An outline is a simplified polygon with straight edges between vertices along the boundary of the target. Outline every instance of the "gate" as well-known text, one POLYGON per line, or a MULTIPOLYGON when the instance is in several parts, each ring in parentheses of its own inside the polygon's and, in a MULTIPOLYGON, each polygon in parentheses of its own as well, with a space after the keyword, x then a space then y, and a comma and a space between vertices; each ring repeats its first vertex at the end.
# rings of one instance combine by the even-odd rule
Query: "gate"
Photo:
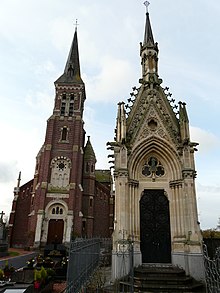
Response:
POLYGON ((144 193, 140 201, 140 236, 141 242, 140 246, 142 255, 142 263, 171 263, 171 246, 170 223, 169 206, 169 202, 167 198, 164 194, 164 190, 144 190, 144 193))

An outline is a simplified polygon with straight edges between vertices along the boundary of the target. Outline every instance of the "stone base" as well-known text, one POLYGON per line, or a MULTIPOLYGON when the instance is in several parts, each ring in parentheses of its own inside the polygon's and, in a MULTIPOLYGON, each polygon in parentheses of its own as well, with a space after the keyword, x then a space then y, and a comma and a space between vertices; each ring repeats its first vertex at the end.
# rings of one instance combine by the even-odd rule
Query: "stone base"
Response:
MULTIPOLYGON (((122 278, 124 276, 128 275, 130 272, 132 260, 131 259, 131 254, 128 252, 123 252, 125 253, 112 251, 112 281, 122 278)), ((134 267, 140 266, 142 262, 141 259, 141 252, 139 251, 134 251, 134 255, 133 260, 134 267)))
POLYGON ((176 253, 172 253, 172 264, 179 267, 183 268, 185 270, 186 274, 191 276, 195 279, 201 281, 205 281, 205 269, 204 265, 203 254, 201 253, 194 253, 174 252, 176 253))

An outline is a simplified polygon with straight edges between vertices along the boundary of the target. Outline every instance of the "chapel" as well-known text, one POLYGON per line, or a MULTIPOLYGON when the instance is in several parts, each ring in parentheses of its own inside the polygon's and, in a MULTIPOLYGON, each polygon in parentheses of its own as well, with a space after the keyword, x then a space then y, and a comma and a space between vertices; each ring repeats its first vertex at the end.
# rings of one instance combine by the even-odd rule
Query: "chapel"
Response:
POLYGON ((149 15, 147 10, 144 37, 143 41, 140 45, 140 55, 142 72, 138 87, 134 87, 130 97, 126 103, 121 101, 118 105, 115 140, 108 143, 109 149, 113 151, 114 165, 115 205, 115 215, 113 237, 112 266, 112 277, 116 279, 128 274, 131 269, 131 263, 129 255, 131 248, 134 253, 133 263, 135 267, 145 264, 165 266, 171 265, 183 268, 187 275, 191 275, 196 279, 204 279, 204 270, 202 248, 202 238, 198 218, 195 182, 196 174, 194 156, 198 143, 192 142, 190 136, 189 120, 185 102, 176 103, 167 87, 162 86, 162 80, 159 76, 158 65, 158 59, 159 49, 156 41, 155 43, 149 15))

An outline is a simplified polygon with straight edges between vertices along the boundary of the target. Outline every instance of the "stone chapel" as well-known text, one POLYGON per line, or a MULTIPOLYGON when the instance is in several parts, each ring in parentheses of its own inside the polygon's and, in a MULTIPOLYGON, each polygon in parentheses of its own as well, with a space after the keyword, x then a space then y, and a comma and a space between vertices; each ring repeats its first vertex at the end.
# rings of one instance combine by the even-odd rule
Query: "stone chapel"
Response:
POLYGON ((203 279, 204 275, 202 249, 202 238, 198 219, 195 183, 196 173, 194 159, 194 153, 198 144, 190 140, 189 121, 185 102, 179 102, 177 107, 172 99, 167 87, 162 87, 162 80, 159 76, 158 69, 158 45, 154 40, 149 15, 147 11, 144 38, 143 43, 140 44, 140 51, 142 74, 139 87, 134 87, 127 104, 123 102, 118 104, 115 141, 108 143, 109 149, 113 151, 114 165, 115 197, 115 216, 113 237, 112 270, 113 279, 121 277, 130 271, 129 246, 132 242, 134 253, 134 267, 146 263, 154 265, 161 264, 170 264, 184 268, 186 273, 197 279, 203 279))
POLYGON ((14 196, 9 223, 9 242, 11 247, 21 247, 36 248, 43 247, 47 244, 56 243, 68 244, 75 237, 110 237, 113 229, 113 210, 112 183, 110 170, 95 170, 96 157, 89 137, 85 140, 83 113, 86 96, 84 83, 81 77, 77 33, 76 29, 64 72, 55 82, 55 100, 53 112, 47 121, 45 140, 36 158, 36 165, 33 179, 21 186, 19 173, 18 183, 14 190, 14 196))

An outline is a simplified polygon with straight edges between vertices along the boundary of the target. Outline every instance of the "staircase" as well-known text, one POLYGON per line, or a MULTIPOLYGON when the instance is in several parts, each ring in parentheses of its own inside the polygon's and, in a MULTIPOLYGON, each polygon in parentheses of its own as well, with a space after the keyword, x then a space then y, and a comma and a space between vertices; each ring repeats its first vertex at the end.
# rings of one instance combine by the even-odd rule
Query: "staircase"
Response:
MULTIPOLYGON (((168 293, 172 292, 174 293, 183 292, 181 293, 188 292, 198 292, 202 293, 206 292, 204 284, 201 283, 195 280, 191 277, 186 275, 184 270, 177 267, 173 267, 172 265, 157 265, 157 266, 148 264, 150 265, 142 265, 141 267, 135 268, 134 273, 134 292, 138 292, 153 293, 153 292, 168 293)), ((131 278, 127 282, 126 279, 120 282, 120 292, 131 292, 131 278)))

